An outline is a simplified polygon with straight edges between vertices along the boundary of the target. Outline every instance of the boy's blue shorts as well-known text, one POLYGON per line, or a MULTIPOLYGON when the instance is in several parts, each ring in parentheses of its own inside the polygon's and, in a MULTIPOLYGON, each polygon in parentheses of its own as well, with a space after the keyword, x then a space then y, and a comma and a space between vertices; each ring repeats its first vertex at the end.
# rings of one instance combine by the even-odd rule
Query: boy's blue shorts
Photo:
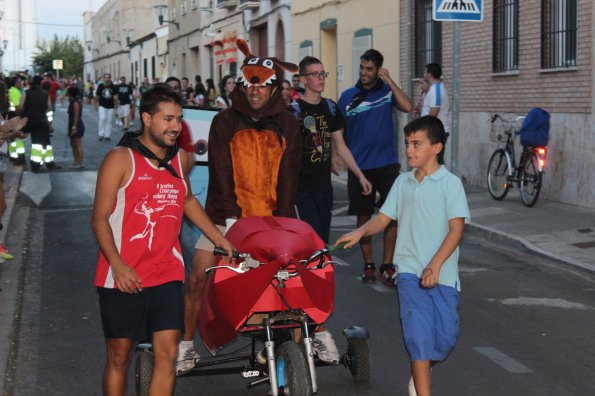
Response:
POLYGON ((445 359, 454 347, 459 333, 459 320, 458 316, 459 294, 458 289, 440 284, 428 290, 420 286, 420 278, 414 274, 402 273, 397 276, 397 290, 400 306, 400 314, 405 344, 411 361, 422 360, 441 361, 445 359))

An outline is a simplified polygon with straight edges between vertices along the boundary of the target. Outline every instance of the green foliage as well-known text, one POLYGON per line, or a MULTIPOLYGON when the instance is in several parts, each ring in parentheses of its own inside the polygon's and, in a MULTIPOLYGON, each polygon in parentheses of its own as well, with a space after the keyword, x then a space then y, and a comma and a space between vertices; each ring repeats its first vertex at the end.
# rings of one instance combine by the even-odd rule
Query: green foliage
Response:
POLYGON ((64 69, 59 72, 60 76, 83 76, 84 48, 78 38, 72 38, 68 35, 65 39, 60 39, 55 35, 53 40, 40 42, 37 46, 37 53, 33 58, 33 64, 37 73, 56 72, 53 68, 53 60, 62 59, 64 69))

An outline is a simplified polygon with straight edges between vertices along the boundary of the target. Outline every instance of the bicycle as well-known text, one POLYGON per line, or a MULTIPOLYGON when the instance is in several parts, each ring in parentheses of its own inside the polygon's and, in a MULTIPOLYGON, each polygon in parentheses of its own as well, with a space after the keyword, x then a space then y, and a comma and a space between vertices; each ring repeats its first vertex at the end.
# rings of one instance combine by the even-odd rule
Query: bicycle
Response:
POLYGON ((517 183, 520 190, 521 200, 525 206, 532 207, 538 200, 542 184, 542 177, 546 164, 547 147, 523 147, 518 166, 516 166, 514 141, 518 132, 517 123, 526 117, 517 116, 509 120, 503 118, 498 113, 491 117, 492 130, 496 130, 495 137, 499 143, 499 147, 492 155, 489 161, 487 172, 487 182, 490 195, 497 200, 503 200, 510 189, 517 183), (495 124, 499 119, 501 129, 495 124))

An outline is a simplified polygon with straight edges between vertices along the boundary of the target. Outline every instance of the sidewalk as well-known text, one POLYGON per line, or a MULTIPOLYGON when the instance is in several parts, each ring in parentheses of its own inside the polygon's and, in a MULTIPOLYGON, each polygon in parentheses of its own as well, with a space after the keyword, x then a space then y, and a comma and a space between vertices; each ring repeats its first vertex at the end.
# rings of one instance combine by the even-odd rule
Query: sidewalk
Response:
POLYGON ((550 201, 540 198, 535 206, 531 208, 526 207, 522 204, 518 190, 511 190, 503 201, 495 201, 489 194, 486 188, 466 186, 467 199, 471 213, 471 221, 469 225, 469 231, 482 234, 488 239, 494 238, 506 241, 520 243, 532 251, 562 262, 595 272, 595 209, 581 207, 550 201))
MULTIPOLYGON (((523 246, 534 252, 564 263, 590 271, 595 272, 595 209, 581 207, 550 201, 540 198, 535 206, 531 208, 525 207, 522 203, 518 191, 512 189, 503 201, 496 201, 489 194, 486 188, 471 186, 465 186, 469 208, 471 213, 471 221, 467 226, 465 232, 480 235, 486 239, 499 240, 506 243, 512 243, 523 246)), ((333 175, 333 182, 346 185, 347 179, 346 173, 342 173, 340 177, 333 175)))

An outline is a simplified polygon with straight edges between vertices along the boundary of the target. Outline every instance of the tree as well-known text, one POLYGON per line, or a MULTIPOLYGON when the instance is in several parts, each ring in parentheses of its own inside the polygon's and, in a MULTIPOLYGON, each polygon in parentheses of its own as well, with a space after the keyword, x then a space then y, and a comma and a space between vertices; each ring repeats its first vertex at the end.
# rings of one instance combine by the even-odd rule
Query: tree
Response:
POLYGON ((48 42, 43 41, 37 45, 37 49, 38 53, 33 57, 33 63, 38 73, 54 72, 53 65, 53 60, 62 59, 64 69, 60 71, 60 75, 65 76, 82 76, 83 72, 83 47, 78 38, 72 38, 68 35, 65 39, 60 39, 55 35, 53 40, 48 42))

